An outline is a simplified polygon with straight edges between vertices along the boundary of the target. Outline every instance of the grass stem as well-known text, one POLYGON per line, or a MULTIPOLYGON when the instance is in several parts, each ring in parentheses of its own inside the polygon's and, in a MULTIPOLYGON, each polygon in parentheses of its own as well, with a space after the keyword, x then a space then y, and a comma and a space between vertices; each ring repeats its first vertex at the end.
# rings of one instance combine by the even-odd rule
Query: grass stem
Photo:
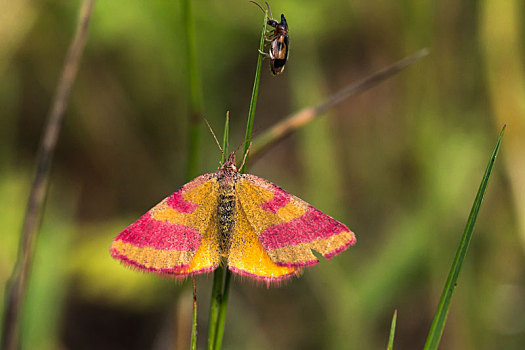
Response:
MULTIPOLYGON (((250 147, 252 136, 253 126, 258 95, 259 86, 262 63, 264 57, 261 53, 264 49, 265 37, 267 26, 268 13, 266 10, 264 20, 260 41, 258 57, 255 76, 254 81, 251 98, 248 115, 245 137, 243 154, 243 158, 250 147)), ((241 173, 246 173, 246 162, 240 170, 241 173)))
POLYGON ((197 301, 196 286, 195 277, 193 276, 191 277, 192 281, 193 301, 192 323, 191 340, 190 350, 197 350, 197 301))
MULTIPOLYGON (((231 280, 231 273, 227 267, 220 267, 215 271, 212 289, 212 296, 210 310, 210 324, 208 339, 208 350, 220 350, 222 346, 223 335, 231 280)), ((243 154, 243 158, 250 147, 257 99, 258 93, 263 56, 259 53, 248 115, 243 154)), ((229 118, 227 117, 226 122, 225 133, 223 139, 223 163, 226 158, 228 145, 227 145, 229 118)), ((263 51, 264 48, 267 19, 268 14, 266 11, 260 41, 259 50, 263 51)), ((240 170, 241 174, 246 172, 246 162, 240 170)))
MULTIPOLYGON (((191 0, 182 0, 182 15, 186 39, 185 41, 187 77, 187 85, 189 93, 189 102, 190 100, 188 119, 188 134, 187 157, 186 180, 188 181, 199 175, 199 154, 200 124, 203 113, 202 91, 201 89, 199 73, 197 66, 196 51, 195 28, 191 0)), ((197 313, 196 290, 195 280, 192 276, 193 294, 193 311, 191 337, 191 349, 196 349, 197 341, 197 313)))
POLYGON ((302 127, 321 115, 328 109, 336 105, 351 96, 356 95, 369 89, 400 72, 407 67, 429 54, 428 49, 422 49, 414 54, 400 60, 388 67, 374 73, 355 83, 350 84, 336 93, 330 96, 318 105, 305 108, 285 118, 271 128, 260 135, 254 140, 254 144, 250 151, 248 158, 253 160, 259 156, 265 151, 282 140, 296 130, 302 127))
POLYGON ((6 288, 2 338, 2 349, 10 350, 19 349, 20 314, 26 293, 30 267, 31 267, 35 250, 35 246, 48 187, 48 181, 54 153, 60 132, 72 87, 75 80, 85 44, 95 0, 84 0, 80 10, 76 30, 64 63, 51 109, 46 122, 44 132, 40 142, 37 158, 37 166, 30 192, 23 223, 17 260, 12 274, 6 288))

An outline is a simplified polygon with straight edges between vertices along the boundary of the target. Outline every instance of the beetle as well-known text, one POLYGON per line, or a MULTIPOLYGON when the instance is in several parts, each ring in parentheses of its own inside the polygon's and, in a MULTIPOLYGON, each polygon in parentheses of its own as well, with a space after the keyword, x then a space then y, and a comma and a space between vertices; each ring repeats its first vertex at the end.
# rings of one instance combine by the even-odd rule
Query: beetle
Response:
MULTIPOLYGON (((270 59, 270 68, 273 75, 277 75, 283 72, 289 53, 289 46, 288 25, 284 14, 281 14, 281 21, 279 22, 273 18, 269 4, 266 2, 270 19, 266 23, 275 29, 268 31, 269 35, 265 38, 270 44, 270 49, 268 53, 258 50, 261 54, 270 59)), ((257 5, 264 12, 263 8, 259 4, 254 1, 250 1, 257 5)))

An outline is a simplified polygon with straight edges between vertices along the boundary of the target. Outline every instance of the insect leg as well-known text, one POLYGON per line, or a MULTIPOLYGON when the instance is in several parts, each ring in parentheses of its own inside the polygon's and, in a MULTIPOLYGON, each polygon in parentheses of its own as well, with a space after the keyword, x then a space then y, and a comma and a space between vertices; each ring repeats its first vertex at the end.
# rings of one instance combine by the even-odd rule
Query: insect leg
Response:
POLYGON ((262 51, 260 50, 257 51, 262 55, 266 57, 264 58, 271 58, 270 54, 262 51))

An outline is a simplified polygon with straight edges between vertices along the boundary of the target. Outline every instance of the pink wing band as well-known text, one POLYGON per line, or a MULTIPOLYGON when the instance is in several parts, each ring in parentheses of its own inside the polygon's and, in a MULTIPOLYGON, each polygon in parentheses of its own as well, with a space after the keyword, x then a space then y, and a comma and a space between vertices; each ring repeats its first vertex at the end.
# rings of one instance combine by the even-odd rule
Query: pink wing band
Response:
POLYGON ((338 234, 325 238, 319 238, 311 242, 305 243, 300 243, 296 245, 291 245, 266 251, 273 261, 279 266, 292 267, 303 267, 315 264, 319 262, 312 253, 311 251, 314 250, 322 254, 325 258, 329 259, 343 251, 356 242, 354 233, 350 231, 343 231, 338 234))
POLYGON ((160 250, 171 250, 195 252, 199 246, 201 241, 201 236, 197 230, 184 225, 177 225, 164 221, 158 221, 152 218, 149 211, 133 224, 129 226, 120 233, 115 240, 120 240, 138 247, 149 247, 160 250))
POLYGON ((182 190, 181 190, 174 193, 169 197, 167 199, 167 205, 181 213, 191 213, 197 209, 198 208, 198 204, 185 201, 182 196, 182 190))
POLYGON ((310 205, 305 214, 300 217, 287 222, 268 227, 266 230, 259 234, 259 240, 265 249, 270 250, 290 245, 295 245, 310 242, 319 239, 325 239, 345 231, 350 231, 345 225, 324 214, 310 205))
POLYGON ((262 209, 270 212, 275 213, 281 208, 285 206, 289 203, 291 195, 287 192, 281 189, 277 186, 273 185, 274 197, 270 200, 259 205, 262 209))

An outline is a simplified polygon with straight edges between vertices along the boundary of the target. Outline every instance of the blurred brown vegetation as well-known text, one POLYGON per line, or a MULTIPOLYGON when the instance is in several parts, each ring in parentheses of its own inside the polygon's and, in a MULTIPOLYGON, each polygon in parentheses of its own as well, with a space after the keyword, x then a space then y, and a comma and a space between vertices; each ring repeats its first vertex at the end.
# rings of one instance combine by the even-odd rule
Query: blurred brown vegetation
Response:
MULTIPOLYGON (((442 344, 443 349, 518 349, 525 345, 525 45, 525 5, 519 1, 312 1, 280 1, 271 3, 274 16, 284 11, 290 27, 291 53, 285 72, 275 79, 265 68, 261 83, 255 123, 255 135, 299 108, 315 104, 344 86, 426 46, 432 55, 376 88, 344 102, 264 155, 249 171, 274 182, 345 223, 357 234, 358 244, 336 258, 307 270, 301 278, 269 290, 235 278, 227 318, 224 347, 228 349, 384 349, 394 308, 399 309, 396 348, 419 349, 423 345, 452 259, 488 158, 503 123, 509 125, 477 224, 474 238, 453 302, 442 344)), ((187 102, 184 41, 179 1, 98 1, 88 41, 60 138, 24 315, 23 349, 146 349, 188 348, 191 300, 189 285, 127 270, 108 256, 111 239, 128 224, 183 184, 186 164, 187 102)), ((21 0, 0 3, 0 260, 0 298, 13 265, 38 142, 75 24, 79 1, 21 0)), ((198 60, 203 88, 205 116, 219 132, 226 110, 230 110, 232 147, 242 142, 257 54, 262 13, 246 1, 194 1, 198 60)), ((198 277, 200 340, 204 345, 211 277, 198 277)), ((215 172, 220 154, 203 125, 201 172, 215 172)))

